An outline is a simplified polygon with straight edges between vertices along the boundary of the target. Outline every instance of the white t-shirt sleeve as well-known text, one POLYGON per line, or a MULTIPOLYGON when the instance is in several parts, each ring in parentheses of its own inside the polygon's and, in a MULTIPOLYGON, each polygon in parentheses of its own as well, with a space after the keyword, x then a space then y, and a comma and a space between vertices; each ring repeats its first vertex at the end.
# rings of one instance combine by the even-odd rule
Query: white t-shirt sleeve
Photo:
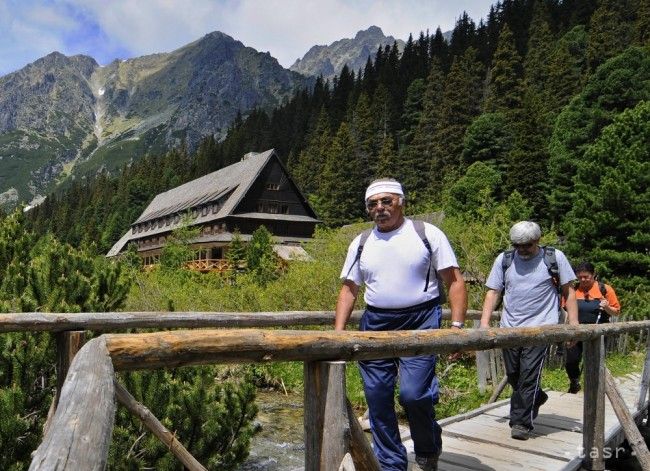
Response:
POLYGON ((558 265, 559 277, 561 286, 576 280, 576 276, 568 260, 562 251, 556 250, 556 258, 558 265))
POLYGON ((497 256, 494 262, 490 273, 486 282, 486 286, 490 289, 496 290, 500 292, 503 290, 504 282, 504 275, 502 266, 503 252, 498 256, 497 256))
POLYGON ((436 271, 451 267, 459 267, 455 254, 447 237, 439 228, 430 224, 425 224, 425 234, 430 242, 433 254, 433 261, 436 271))
POLYGON ((360 268, 360 260, 355 261, 361 236, 359 234, 351 243, 348 248, 347 254, 340 276, 341 281, 349 280, 354 282, 358 286, 362 286, 362 276, 360 268))

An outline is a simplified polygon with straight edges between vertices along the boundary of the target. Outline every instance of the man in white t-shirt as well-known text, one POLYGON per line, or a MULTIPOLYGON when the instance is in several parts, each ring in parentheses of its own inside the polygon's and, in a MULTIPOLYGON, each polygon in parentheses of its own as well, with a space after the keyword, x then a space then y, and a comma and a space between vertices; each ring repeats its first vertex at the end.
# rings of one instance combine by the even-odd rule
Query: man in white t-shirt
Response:
MULTIPOLYGON (((482 312, 481 327, 489 327, 491 316, 503 291, 504 299, 500 327, 528 327, 558 324, 559 292, 565 297, 569 324, 578 325, 577 305, 573 283, 576 277, 565 255, 559 250, 540 246, 541 230, 537 223, 530 221, 522 221, 513 225, 510 231, 510 237, 514 250, 500 254, 495 260, 486 283, 487 289, 482 312), (548 260, 549 249, 553 251, 555 259, 555 268, 548 260), (503 263, 506 254, 511 263, 503 263)), ((503 350, 504 359, 508 381, 513 389, 510 404, 510 416, 511 438, 527 441, 533 428, 533 422, 548 397, 541 387, 541 376, 547 351, 547 345, 535 345, 509 348, 503 350)))
MULTIPOLYGON (((441 316, 440 295, 442 288, 438 286, 437 272, 447 286, 452 315, 452 328, 462 329, 467 308, 467 292, 454 253, 444 233, 431 224, 423 224, 426 241, 420 237, 412 221, 404 217, 404 193, 400 183, 392 179, 381 179, 371 183, 365 194, 366 209, 376 225, 359 250, 363 234, 354 239, 349 247, 346 260, 341 273, 343 284, 338 297, 336 308, 335 330, 344 330, 351 313, 361 285, 367 286, 364 297, 367 306, 360 323, 360 330, 368 331, 436 329, 440 327, 441 316)), ((416 462, 423 471, 436 471, 442 445, 441 429, 435 419, 434 406, 438 401, 438 382, 435 372, 436 355, 382 359, 359 362, 369 413, 375 453, 383 471, 407 471, 407 453, 401 441, 394 406, 394 390, 399 377, 400 392, 399 399, 407 415, 416 455, 416 462)))

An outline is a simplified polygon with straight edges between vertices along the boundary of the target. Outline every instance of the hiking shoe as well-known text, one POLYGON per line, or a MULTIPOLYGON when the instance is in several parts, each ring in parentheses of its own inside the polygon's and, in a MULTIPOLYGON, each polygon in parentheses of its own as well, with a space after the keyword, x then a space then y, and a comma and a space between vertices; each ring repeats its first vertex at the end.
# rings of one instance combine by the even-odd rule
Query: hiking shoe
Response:
POLYGON ((535 404, 533 410, 533 418, 535 418, 538 416, 540 407, 547 402, 548 398, 548 396, 545 392, 540 390, 540 394, 537 396, 535 404))
POLYGON ((511 436, 513 439, 522 440, 528 440, 530 436, 530 430, 526 427, 522 425, 513 425, 511 431, 511 436))
POLYGON ((574 394, 578 393, 581 389, 581 385, 579 379, 570 379, 570 385, 568 391, 568 393, 574 394))
POLYGON ((420 470, 425 471, 438 471, 438 465, 439 455, 437 456, 416 456, 415 460, 420 470))

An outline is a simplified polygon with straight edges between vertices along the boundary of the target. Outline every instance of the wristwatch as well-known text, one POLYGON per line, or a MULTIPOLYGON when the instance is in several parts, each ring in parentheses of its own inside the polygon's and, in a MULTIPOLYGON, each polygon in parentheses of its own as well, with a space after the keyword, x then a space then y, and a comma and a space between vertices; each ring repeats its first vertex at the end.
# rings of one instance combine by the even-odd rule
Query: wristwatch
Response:
POLYGON ((464 328, 464 322, 458 321, 452 321, 451 324, 452 327, 455 327, 460 329, 464 328))

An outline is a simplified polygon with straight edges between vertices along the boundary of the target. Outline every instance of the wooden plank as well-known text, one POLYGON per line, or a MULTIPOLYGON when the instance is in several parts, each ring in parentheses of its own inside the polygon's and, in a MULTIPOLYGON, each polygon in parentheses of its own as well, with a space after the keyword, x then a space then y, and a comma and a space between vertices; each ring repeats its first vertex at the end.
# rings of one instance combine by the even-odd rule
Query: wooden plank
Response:
POLYGON ((113 368, 106 348, 104 336, 89 341, 75 357, 70 367, 68 375, 62 389, 59 404, 50 428, 34 455, 29 470, 103 470, 106 464, 115 414, 113 378, 113 368))
POLYGON ((603 337, 584 342, 584 397, 583 444, 584 456, 582 466, 588 470, 600 471, 605 469, 604 449, 605 441, 605 383, 604 342, 603 337))
POLYGON ((606 393, 624 431, 630 445, 634 451, 643 471, 650 471, 650 454, 646 445, 643 437, 639 431, 633 418, 618 390, 617 386, 611 375, 607 369, 605 369, 606 387, 606 393))
MULTIPOLYGON (((8 313, 0 316, 0 333, 19 331, 47 331, 56 332, 76 330, 111 331, 138 328, 225 328, 303 326, 324 325, 329 326, 334 324, 334 311, 295 311, 273 312, 180 312, 143 312, 85 313, 8 313)), ((363 311, 358 310, 353 312, 350 321, 351 325, 359 322, 363 311)), ((466 319, 480 319, 482 311, 468 310, 466 319)), ((442 316, 444 320, 451 320, 450 309, 443 309, 442 316)), ((498 319, 499 315, 495 313, 492 318, 498 319)))
POLYGON ((489 444, 453 437, 446 437, 443 441, 443 450, 440 460, 440 468, 445 470, 444 463, 450 463, 470 469, 489 469, 501 471, 520 470, 525 462, 525 470, 544 470, 557 469, 565 464, 567 460, 559 460, 523 451, 515 453, 510 449, 493 444, 489 444))
POLYGON ((193 457, 185 447, 176 439, 175 434, 170 431, 153 415, 149 409, 142 404, 136 401, 134 397, 115 379, 114 384, 117 400, 129 410, 133 415, 137 416, 150 431, 157 437, 158 437, 189 471, 207 471, 205 467, 193 457))
POLYGON ((420 331, 345 332, 327 331, 257 330, 253 329, 178 331, 137 334, 117 334, 107 335, 107 345, 116 370, 130 370, 217 363, 238 363, 278 361, 357 360, 423 355, 433 353, 450 353, 460 351, 510 347, 522 344, 537 345, 572 339, 579 340, 600 338, 603 333, 624 330, 636 330, 650 325, 650 320, 626 323, 569 326, 565 325, 520 328, 474 329, 461 330, 451 329, 420 331))
POLYGON ((520 451, 538 454, 546 457, 563 461, 567 461, 578 452, 581 446, 582 439, 579 433, 544 426, 536 425, 531 437, 528 441, 513 440, 510 436, 510 427, 505 423, 496 421, 493 417, 484 416, 475 418, 470 421, 459 422, 446 427, 443 431, 443 444, 447 437, 461 438, 487 444, 492 444, 516 452, 520 451))

